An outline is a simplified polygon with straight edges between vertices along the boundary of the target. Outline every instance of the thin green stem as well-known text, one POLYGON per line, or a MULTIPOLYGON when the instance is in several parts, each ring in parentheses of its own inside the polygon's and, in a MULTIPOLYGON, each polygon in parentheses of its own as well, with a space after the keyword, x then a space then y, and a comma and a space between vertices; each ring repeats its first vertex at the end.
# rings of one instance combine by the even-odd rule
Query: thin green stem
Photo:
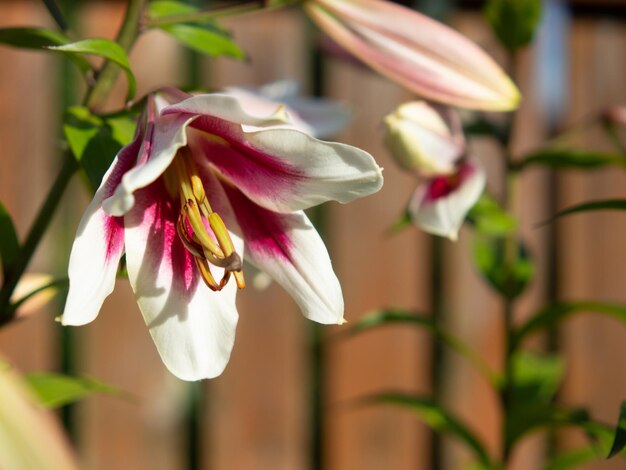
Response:
POLYGON ((28 265, 48 226, 66 188, 71 178, 78 167, 74 158, 68 154, 66 156, 60 171, 51 189, 30 230, 17 258, 4 283, 0 292, 0 325, 3 325, 13 319, 15 311, 10 308, 10 301, 14 290, 28 265))
MULTIPOLYGON (((514 310, 515 302, 513 297, 503 295, 503 319, 504 353, 503 378, 500 393, 502 413, 502 452, 501 452, 503 467, 506 468, 512 450, 508 434, 509 424, 509 412, 511 405, 511 397, 514 384, 513 367, 514 344, 513 340, 514 326, 514 310)), ((505 166, 504 170, 505 188, 503 203, 505 210, 511 214, 515 214, 519 182, 519 172, 513 156, 512 139, 518 112, 513 112, 508 117, 506 128, 504 146, 505 166)), ((519 254, 519 234, 514 230, 505 239, 503 264, 508 271, 512 271, 517 263, 519 254)), ((517 76, 517 58, 514 54, 510 54, 509 61, 510 75, 515 80, 517 76)))
MULTIPOLYGON (((84 101, 85 105, 93 111, 99 110, 104 104, 115 82, 120 71, 119 67, 110 61, 107 61, 98 73, 96 79, 96 83, 88 92, 84 101)), ((148 0, 130 0, 127 9, 125 18, 115 41, 127 52, 131 49, 140 31, 140 21, 148 0)))

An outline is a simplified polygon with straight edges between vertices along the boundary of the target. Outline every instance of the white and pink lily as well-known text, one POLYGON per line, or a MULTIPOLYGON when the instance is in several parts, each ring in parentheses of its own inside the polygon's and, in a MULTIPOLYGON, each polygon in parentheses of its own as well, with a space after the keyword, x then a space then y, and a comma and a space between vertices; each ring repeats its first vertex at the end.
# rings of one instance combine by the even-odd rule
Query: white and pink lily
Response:
POLYGON ((410 9, 385 0, 308 0, 305 4, 305 9, 315 23, 335 41, 353 55, 383 75, 427 99, 463 108, 496 111, 509 111, 519 106, 520 96, 518 89, 498 65, 479 47, 456 31, 428 17, 410 9))
POLYGON ((460 119, 453 111, 421 101, 403 104, 394 112, 385 117, 386 136, 385 142, 392 155, 401 167, 411 172, 420 178, 420 182, 408 205, 408 212, 416 225, 426 232, 456 240, 466 215, 482 194, 486 183, 485 172, 477 160, 464 158, 466 144, 460 119))
POLYGON ((151 95, 134 141, 118 153, 79 225, 69 264, 70 289, 61 323, 78 326, 94 320, 106 296, 113 290, 118 263, 124 251, 130 283, 145 321, 166 367, 182 380, 196 380, 221 374, 231 354, 238 316, 234 301, 237 289, 245 285, 241 269, 243 257, 276 280, 290 293, 307 318, 324 324, 343 323, 343 297, 324 243, 302 210, 330 200, 344 203, 378 191, 382 185, 381 170, 369 154, 352 146, 321 141, 285 125, 284 110, 270 117, 251 116, 236 98, 223 94, 187 95, 172 89, 151 95))

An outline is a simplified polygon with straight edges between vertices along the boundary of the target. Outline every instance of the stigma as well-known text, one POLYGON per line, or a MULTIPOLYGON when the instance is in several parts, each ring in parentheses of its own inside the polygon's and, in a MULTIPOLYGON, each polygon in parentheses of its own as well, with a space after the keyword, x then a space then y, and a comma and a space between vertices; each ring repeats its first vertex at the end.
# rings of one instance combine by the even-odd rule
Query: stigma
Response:
POLYGON ((167 190, 172 198, 180 200, 180 210, 176 224, 177 235, 187 251, 192 254, 197 268, 205 284, 213 291, 220 291, 233 276, 239 289, 246 287, 242 269, 242 259, 236 251, 229 233, 220 215, 212 209, 191 154, 187 147, 183 147, 178 152, 173 161, 164 174, 164 179, 167 190), (215 279, 211 270, 211 266, 223 268, 223 275, 219 282, 215 279))

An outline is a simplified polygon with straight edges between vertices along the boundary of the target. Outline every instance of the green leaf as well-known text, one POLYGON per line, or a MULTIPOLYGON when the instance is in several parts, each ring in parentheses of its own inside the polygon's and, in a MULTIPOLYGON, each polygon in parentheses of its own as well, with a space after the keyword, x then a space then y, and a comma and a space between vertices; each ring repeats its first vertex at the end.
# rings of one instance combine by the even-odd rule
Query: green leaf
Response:
POLYGON ((507 426, 505 432, 505 444, 508 449, 512 449, 515 443, 532 432, 542 429, 549 428, 555 429, 560 427, 575 426, 587 432, 590 421, 587 411, 583 409, 572 409, 564 407, 559 407, 553 404, 536 402, 538 403, 529 403, 523 407, 511 408, 508 413, 507 426))
MULTIPOLYGON (((245 54, 241 49, 232 39, 228 33, 219 27, 216 23, 207 20, 200 23, 180 23, 168 25, 159 25, 158 27, 175 38, 184 45, 200 53, 213 57, 226 56, 238 59, 245 59, 245 54)), ((186 14, 198 11, 198 9, 189 5, 173 1, 155 1, 150 3, 149 12, 149 18, 154 19, 166 16, 186 14)))
POLYGON ((129 143, 132 139, 136 124, 131 115, 123 113, 106 117, 102 117, 92 114, 86 107, 71 107, 66 110, 63 127, 65 137, 73 154, 86 173, 93 189, 98 187, 104 174, 121 148, 129 143))
POLYGON ((426 397, 415 396, 398 393, 383 393, 365 399, 369 402, 390 404, 407 408, 411 410, 433 430, 450 435, 466 445, 473 453, 479 462, 487 468, 491 469, 496 468, 492 462, 483 444, 469 429, 450 413, 431 399, 426 397))
POLYGON ((572 214, 584 212, 604 210, 619 210, 621 211, 626 210, 626 199, 611 199, 607 200, 597 200, 579 204, 560 211, 545 221, 538 224, 540 226, 550 223, 559 218, 572 214))
POLYGON ((597 445, 590 445, 585 447, 584 447, 558 455, 546 463, 543 468, 545 470, 568 470, 579 467, 596 459, 604 457, 604 455, 598 447, 597 445))
POLYGON ((626 446, 626 401, 622 401, 620 408, 620 412, 617 427, 616 425, 615 436, 608 457, 609 458, 613 457, 622 451, 626 446))
POLYGON ((396 234, 411 226, 412 224, 412 220, 410 214, 407 210, 397 218, 387 230, 387 234, 392 235, 396 234))
POLYGON ((75 402, 94 394, 104 394, 127 398, 131 398, 129 394, 115 387, 90 378, 74 377, 60 374, 50 373, 35 373, 27 376, 26 380, 35 393, 42 405, 51 408, 55 408, 75 402))
POLYGON ((576 149, 554 148, 546 148, 526 156, 519 165, 523 168, 533 165, 541 165, 559 169, 595 169, 611 165, 618 166, 626 166, 626 159, 623 155, 576 149))
POLYGON ((504 46, 513 51, 530 43, 541 18, 541 0, 489 0, 485 7, 485 15, 497 36, 504 46))
POLYGON ((515 403, 535 402, 537 401, 550 402, 556 394, 563 378, 565 369, 562 360, 556 356, 534 354, 526 351, 520 351, 515 354, 512 359, 512 365, 513 385, 511 395, 511 400, 515 403))
POLYGON ((2 203, 0 203, 0 261, 2 262, 3 270, 3 276, 6 280, 7 275, 11 268, 20 250, 20 246, 17 234, 12 219, 10 215, 2 203))
POLYGON ((518 226, 518 222, 515 217, 503 210, 495 199, 487 193, 484 193, 468 214, 468 219, 476 231, 483 235, 503 237, 514 232, 518 226))
POLYGON ((398 309, 386 309, 371 312, 365 315, 355 323, 343 334, 352 335, 389 325, 398 324, 412 325, 430 331, 437 339, 445 344, 451 349, 469 361, 483 377, 485 377, 491 384, 496 385, 500 383, 500 376, 493 371, 472 348, 455 336, 448 333, 443 329, 439 327, 436 321, 430 316, 419 314, 398 309))
MULTIPOLYGON (((44 51, 53 46, 59 46, 67 44, 71 41, 63 34, 49 29, 33 27, 17 27, 13 28, 0 28, 0 44, 5 44, 14 47, 28 49, 40 50, 44 51)), ((87 73, 91 68, 89 62, 82 57, 78 56, 70 57, 83 73, 87 73)))
POLYGON ((561 383, 564 373, 564 367, 562 361, 557 356, 539 355, 528 352, 517 352, 512 358, 512 369, 509 400, 507 406, 507 431, 505 436, 507 448, 512 448, 516 440, 522 437, 533 429, 549 422, 544 422, 553 412, 552 401, 561 383))
POLYGON ((526 248, 519 243, 514 264, 507 262, 506 249, 506 240, 501 237, 487 236, 475 233, 472 253, 475 264, 481 273, 493 288, 502 295, 512 299, 520 295, 524 290, 534 275, 534 265, 526 248))
POLYGON ((626 323, 626 306, 622 305, 590 301, 575 301, 570 302, 561 302, 545 307, 514 331, 512 337, 512 347, 516 347, 524 338, 533 333, 549 328, 553 327, 563 320, 574 314, 585 312, 595 313, 610 316, 626 323))
POLYGON ((49 49, 74 56, 91 55, 102 57, 116 64, 122 68, 126 75, 128 83, 127 101, 129 101, 134 97, 136 89, 136 81, 127 55, 123 48, 118 44, 112 41, 101 38, 92 38, 58 46, 50 46, 49 49))

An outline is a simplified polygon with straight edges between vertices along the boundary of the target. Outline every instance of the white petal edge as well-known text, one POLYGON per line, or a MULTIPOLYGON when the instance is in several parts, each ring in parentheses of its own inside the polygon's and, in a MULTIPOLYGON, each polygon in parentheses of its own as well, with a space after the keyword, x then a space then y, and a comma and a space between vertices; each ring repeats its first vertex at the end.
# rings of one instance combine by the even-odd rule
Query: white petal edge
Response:
POLYGON ((292 262, 257 251, 253 250, 251 245, 247 245, 246 260, 270 276, 288 292, 301 309, 303 315, 310 320, 324 324, 344 324, 344 303, 341 287, 338 279, 334 272, 328 252, 321 238, 306 215, 302 211, 289 214, 277 214, 283 221, 286 227, 291 246, 289 253, 292 262))
POLYGON ((155 121, 152 141, 148 143, 144 140, 144 145, 148 144, 152 146, 149 152, 149 160, 127 172, 122 179, 114 194, 103 202, 103 207, 106 212, 112 215, 121 216, 127 213, 135 204, 134 192, 151 184, 168 168, 179 149, 187 145, 186 127, 195 118, 190 116, 172 115, 158 117, 155 121))
MULTIPOLYGON (((109 186, 109 180, 118 162, 117 156, 113 163, 103 178, 101 185, 81 219, 70 255, 68 271, 69 283, 69 290, 61 321, 62 325, 81 325, 89 323, 96 318, 105 299, 114 290, 117 268, 121 257, 124 252, 123 241, 123 226, 113 224, 112 219, 101 207, 103 200, 110 191, 109 186), (105 236, 110 230, 119 230, 116 236, 120 237, 121 246, 116 250, 111 250, 105 236)), ((111 231, 108 235, 114 235, 111 231)))
POLYGON ((472 172, 460 186, 449 194, 432 201, 426 201, 426 195, 428 182, 421 185, 416 191, 409 206, 409 212, 414 223, 423 230, 432 234, 446 237, 453 241, 458 240, 458 233, 465 219, 467 213, 481 196, 486 184, 486 176, 484 170, 477 160, 469 160, 466 164, 471 168, 472 172))

